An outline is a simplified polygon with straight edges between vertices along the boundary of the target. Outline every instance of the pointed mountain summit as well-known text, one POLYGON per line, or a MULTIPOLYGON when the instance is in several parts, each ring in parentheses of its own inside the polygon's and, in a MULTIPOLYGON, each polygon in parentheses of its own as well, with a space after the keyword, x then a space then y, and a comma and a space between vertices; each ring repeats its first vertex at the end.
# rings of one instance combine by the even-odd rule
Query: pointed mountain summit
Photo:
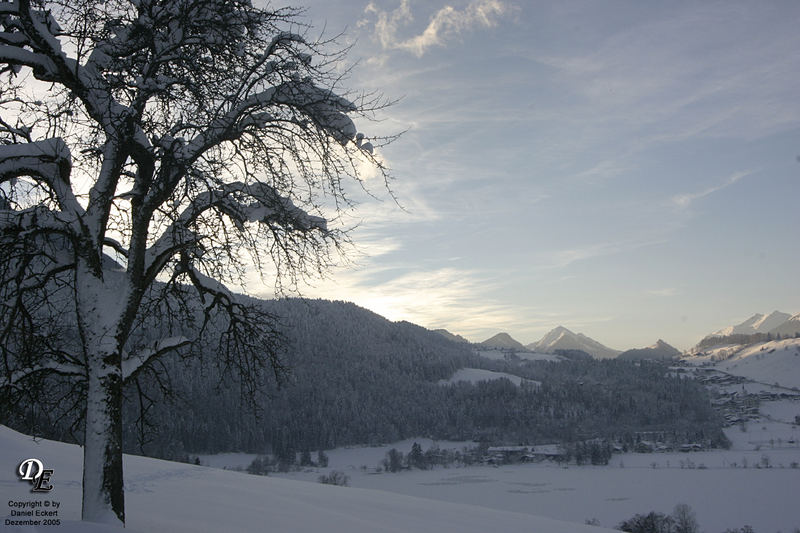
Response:
POLYGON ((522 351, 526 351, 526 347, 514 339, 507 333, 498 333, 492 337, 478 344, 484 347, 490 348, 509 349, 522 351))
POLYGON ((527 349, 537 352, 546 353, 554 353, 558 350, 579 350, 587 353, 596 358, 612 358, 618 355, 620 351, 609 348, 598 342, 580 333, 575 333, 562 326, 558 326, 546 334, 540 341, 528 345, 527 349))
POLYGON ((706 337, 742 334, 748 335, 756 333, 767 333, 780 326, 793 317, 790 314, 778 311, 774 311, 768 315, 757 313, 740 324, 729 326, 716 331, 706 337))
POLYGON ((616 357, 621 360, 670 360, 680 356, 681 352, 664 341, 660 339, 653 345, 645 348, 627 350, 616 357))
POLYGON ((793 317, 789 314, 775 310, 769 315, 765 316, 762 320, 758 321, 754 326, 759 333, 767 333, 773 329, 781 325, 793 317))

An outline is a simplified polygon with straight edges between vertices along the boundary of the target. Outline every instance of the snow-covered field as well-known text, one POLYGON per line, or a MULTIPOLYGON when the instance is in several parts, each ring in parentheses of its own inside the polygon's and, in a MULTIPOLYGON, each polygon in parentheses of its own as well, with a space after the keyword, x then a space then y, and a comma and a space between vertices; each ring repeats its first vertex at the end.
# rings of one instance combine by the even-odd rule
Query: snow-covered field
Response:
MULTIPOLYGON (((800 525, 800 508, 796 505, 800 471, 791 465, 800 461, 800 447, 786 443, 765 444, 765 436, 786 435, 792 428, 781 422, 750 423, 745 433, 736 427, 729 430, 735 446, 729 451, 615 455, 608 467, 562 467, 549 463, 498 467, 481 466, 376 474, 375 469, 389 447, 345 448, 328 451, 330 467, 267 477, 125 455, 128 532, 202 532, 267 530, 281 532, 436 532, 535 531, 543 533, 603 531, 583 525, 586 520, 595 519, 604 527, 613 527, 626 518, 653 510, 669 514, 677 503, 691 504, 705 533, 715 533, 749 524, 759 533, 790 532, 800 525), (350 488, 317 484, 319 474, 339 469, 350 477, 350 488)), ((59 518, 67 524, 46 531, 79 532, 108 531, 79 524, 81 450, 77 446, 32 439, 0 426, 0 456, 7 472, 0 480, 0 502, 46 499, 60 502, 59 518), (53 470, 54 491, 43 497, 31 494, 28 485, 17 480, 12 471, 18 462, 29 457, 37 457, 53 470)), ((228 454, 202 457, 204 463, 214 457, 216 467, 244 465, 251 456, 228 454)), ((1 526, 0 531, 28 532, 45 530, 26 526, 1 526)), ((441 448, 459 448, 473 443, 436 442, 441 448)), ((414 439, 391 445, 407 453, 414 439)), ((429 439, 416 439, 426 449, 435 443, 429 439)), ((785 405, 774 407, 777 415, 791 408, 785 405)))
MULTIPOLYGON (((800 430, 784 421, 764 419, 726 430, 733 444, 732 449, 688 453, 620 454, 614 456, 607 467, 571 466, 564 468, 548 463, 495 467, 481 466, 376 474, 376 468, 391 447, 407 453, 416 441, 426 450, 435 443, 429 439, 411 439, 381 447, 351 447, 328 451, 329 468, 309 468, 299 472, 274 475, 314 483, 320 475, 336 469, 348 475, 350 486, 423 497, 427 499, 481 506, 578 523, 595 518, 603 527, 613 527, 635 514, 653 510, 669 514, 678 503, 689 503, 696 513, 703 532, 720 533, 726 529, 750 525, 759 533, 791 532, 800 525, 800 509, 796 504, 800 480, 800 443, 800 430)), ((769 412, 786 419, 799 404, 790 400, 764 403, 769 412)), ((246 465, 253 456, 228 454, 229 466, 246 465)), ((475 443, 434 442, 441 448, 460 449, 475 443)), ((220 456, 202 456, 203 461, 219 460, 220 456)))
POLYGON ((559 362, 564 360, 564 358, 558 355, 534 352, 526 352, 520 351, 512 352, 508 350, 496 349, 481 349, 476 352, 482 357, 493 360, 502 360, 506 359, 508 355, 512 353, 521 359, 533 361, 544 361, 559 362))
MULTIPOLYGON (((646 513, 653 510, 669 514, 677 503, 688 503, 695 510, 702 529, 708 533, 720 533, 726 529, 750 525, 759 533, 789 532, 800 526, 800 509, 796 504, 800 481, 800 468, 793 468, 792 463, 800 463, 800 446, 785 443, 792 430, 784 424, 766 422, 750 427, 746 433, 734 427, 729 431, 734 444, 733 449, 686 453, 624 454, 614 455, 608 467, 583 466, 563 468, 551 463, 494 467, 482 466, 375 474, 376 459, 381 459, 380 448, 363 448, 363 462, 359 462, 359 449, 334 450, 329 452, 330 463, 327 469, 312 469, 280 476, 314 482, 321 473, 336 469, 349 475, 351 487, 375 489, 443 501, 476 505, 579 523, 595 518, 602 526, 611 528, 637 513, 646 513), (784 436, 780 445, 777 440, 779 434, 784 436)), ((406 454, 409 450, 412 440, 391 445, 406 454)), ((431 443, 420 439, 423 450, 431 443)))
POLYGON ((525 379, 508 373, 491 371, 482 369, 470 368, 463 368, 458 370, 448 379, 439 381, 439 383, 444 385, 462 382, 466 382, 475 383, 483 381, 490 381, 504 378, 519 386, 523 381, 530 384, 540 385, 541 383, 537 381, 525 379))
POLYGON ((465 505, 374 490, 331 486, 270 477, 263 477, 199 466, 194 466, 125 455, 127 529, 104 526, 90 526, 79 522, 82 450, 77 446, 41 440, 35 441, 0 425, 0 459, 4 473, 0 478, 0 502, 4 507, 0 531, 28 533, 45 531, 67 533, 137 532, 194 533, 230 533, 259 531, 317 533, 484 533, 488 531, 535 531, 539 533, 573 533, 602 531, 592 527, 475 505, 465 505), (9 526, 5 522, 16 508, 14 502, 58 502, 59 526, 9 526), (39 458, 47 468, 53 468, 52 483, 55 489, 45 495, 31 494, 28 483, 19 481, 14 474, 17 464, 29 457, 39 458))

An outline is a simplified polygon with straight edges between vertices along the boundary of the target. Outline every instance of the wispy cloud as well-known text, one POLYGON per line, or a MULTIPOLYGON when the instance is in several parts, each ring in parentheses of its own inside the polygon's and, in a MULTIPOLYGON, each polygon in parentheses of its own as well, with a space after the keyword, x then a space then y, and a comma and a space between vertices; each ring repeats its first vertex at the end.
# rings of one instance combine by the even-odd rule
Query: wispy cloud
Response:
MULTIPOLYGON (((780 15, 780 8, 764 9, 751 4, 728 9, 708 4, 691 4, 667 11, 644 22, 632 25, 592 42, 592 46, 579 45, 555 48, 545 46, 523 52, 532 60, 550 68, 565 90, 567 105, 555 108, 571 125, 581 125, 582 134, 574 139, 577 144, 603 141, 613 129, 618 139, 623 134, 635 134, 639 151, 655 144, 709 137, 756 139, 795 127, 800 114, 795 96, 795 74, 800 66, 800 56, 784 52, 797 48, 798 37, 791 25, 792 16, 780 15)), ((582 16, 569 11, 564 17, 582 16)))
POLYGON ((548 268, 561 269, 579 261, 611 255, 663 243, 663 238, 658 232, 638 237, 606 242, 602 242, 567 248, 552 249, 539 254, 541 267, 548 268))
MULTIPOLYGON (((495 25, 497 18, 510 11, 509 5, 499 0, 474 0, 462 10, 446 6, 435 13, 422 33, 411 37, 403 38, 399 36, 401 30, 413 22, 414 18, 408 0, 401 0, 400 6, 391 11, 380 10, 372 1, 365 9, 366 15, 376 15, 374 35, 384 50, 397 49, 405 50, 421 58, 429 48, 435 46, 444 46, 446 42, 463 33, 477 27, 491 27, 495 25)), ((368 24, 368 21, 362 21, 361 25, 368 24)))
POLYGON ((697 200, 701 199, 726 188, 736 183, 745 177, 752 174, 752 171, 746 171, 742 172, 738 172, 730 176, 723 182, 712 186, 700 191, 673 196, 671 200, 673 205, 683 210, 687 209, 697 200))

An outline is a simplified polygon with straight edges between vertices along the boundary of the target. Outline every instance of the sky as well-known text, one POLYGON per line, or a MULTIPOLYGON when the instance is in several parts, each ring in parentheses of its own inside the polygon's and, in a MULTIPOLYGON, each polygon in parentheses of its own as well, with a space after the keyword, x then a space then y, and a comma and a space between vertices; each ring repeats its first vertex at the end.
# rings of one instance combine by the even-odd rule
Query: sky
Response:
POLYGON ((559 324, 619 350, 650 345, 660 338, 684 350, 712 331, 773 310, 800 313, 800 247, 797 243, 800 193, 800 2, 698 2, 463 0, 304 0, 307 20, 328 35, 341 32, 354 68, 346 83, 354 90, 379 91, 398 102, 377 115, 378 120, 357 123, 366 136, 405 132, 378 153, 392 169, 395 204, 377 179, 367 183, 378 200, 367 197, 350 215, 355 222, 353 263, 302 289, 302 295, 352 301, 392 320, 407 320, 429 328, 444 328, 478 342, 502 331, 528 345, 559 324))

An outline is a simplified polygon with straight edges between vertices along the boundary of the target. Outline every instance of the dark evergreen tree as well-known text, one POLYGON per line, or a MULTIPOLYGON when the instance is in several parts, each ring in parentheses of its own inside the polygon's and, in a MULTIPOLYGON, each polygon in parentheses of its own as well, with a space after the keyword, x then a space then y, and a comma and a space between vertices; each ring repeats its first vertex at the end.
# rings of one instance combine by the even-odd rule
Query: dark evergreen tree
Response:
POLYGON ((410 452, 407 456, 407 460, 409 468, 427 469, 428 465, 420 444, 414 441, 410 452))
POLYGON ((317 454, 317 466, 324 468, 328 466, 329 462, 328 456, 327 456, 323 450, 319 450, 317 454))
POLYGON ((383 461, 383 465, 385 470, 389 472, 396 473, 403 469, 403 454, 394 448, 392 448, 387 452, 386 457, 383 461))
POLYGON ((313 462, 312 462, 310 450, 306 446, 302 451, 300 455, 300 461, 299 463, 301 467, 313 466, 313 462))

